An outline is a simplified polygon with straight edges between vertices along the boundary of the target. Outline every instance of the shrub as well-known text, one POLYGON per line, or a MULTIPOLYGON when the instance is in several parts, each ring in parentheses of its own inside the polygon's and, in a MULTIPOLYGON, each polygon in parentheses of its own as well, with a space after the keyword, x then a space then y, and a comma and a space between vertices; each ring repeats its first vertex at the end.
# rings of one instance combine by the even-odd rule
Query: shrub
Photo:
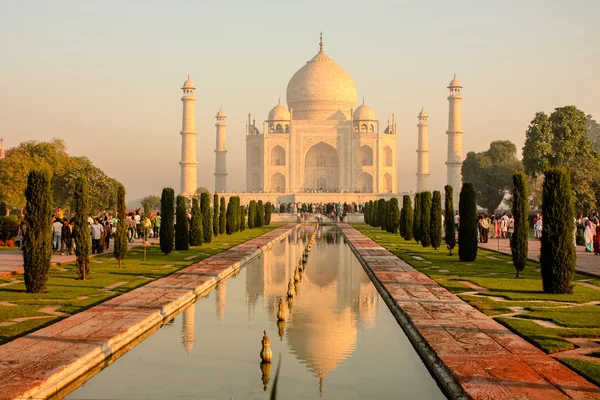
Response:
POLYGON ((251 229, 255 227, 256 217, 256 209, 257 205, 255 200, 251 200, 249 204, 248 213, 248 227, 251 229))
MULTIPOLYGON (((128 244, 126 220, 126 204, 125 200, 126 196, 126 192, 123 185, 119 185, 117 191, 117 216, 118 222, 116 228, 116 233, 114 239, 114 244, 113 255, 116 260, 118 260, 120 270, 122 267, 122 263, 126 256, 128 248, 128 244)), ((83 216, 87 215, 86 212, 83 216)), ((76 213, 77 216, 80 213, 76 213)))
POLYGON ((220 228, 219 207, 219 198, 217 194, 215 193, 213 197, 213 234, 216 238, 219 234, 220 228))
POLYGON ((264 206, 262 200, 257 201, 257 210, 256 212, 257 222, 255 223, 257 227, 261 227, 264 226, 265 219, 265 215, 264 206))
POLYGON ((176 214, 175 237, 175 250, 189 250, 189 233, 187 212, 186 205, 186 197, 182 195, 178 195, 176 199, 176 214))
POLYGON ((23 257, 25 286, 28 293, 41 293, 45 291, 52 254, 52 235, 51 222, 53 194, 51 184, 50 171, 34 169, 29 173, 25 192, 26 204, 24 212, 25 216, 26 228, 24 235, 23 257))
POLYGON ((379 224, 382 230, 387 230, 388 214, 388 201, 384 200, 385 199, 380 199, 380 209, 379 220, 379 224))
POLYGON ((235 206, 234 210, 235 220, 235 227, 234 232, 236 232, 240 231, 241 227, 241 215, 240 200, 239 196, 235 196, 235 206))
POLYGON ((212 222, 210 202, 210 194, 207 192, 202 192, 200 199, 200 205, 202 217, 202 223, 203 243, 210 243, 212 240, 212 235, 213 231, 212 222))
POLYGON ((363 207, 363 215, 364 223, 370 225, 369 214, 369 206, 370 202, 366 202, 363 207))
POLYGON ((432 200, 431 192, 427 191, 421 193, 420 198, 421 220, 421 227, 420 231, 421 235, 421 243, 423 247, 427 247, 431 246, 430 227, 431 214, 432 200))
POLYGON ((378 202, 376 201, 370 201, 370 208, 369 206, 370 211, 370 215, 369 217, 371 226, 376 227, 377 223, 377 212, 378 202))
POLYGON ((267 202, 265 206, 265 225, 270 225, 271 221, 272 205, 270 202, 267 202))
POLYGON ((226 232, 226 202, 224 197, 220 198, 219 219, 219 234, 225 234, 226 232))
POLYGON ((528 252, 528 242, 529 224, 528 219, 529 207, 528 203, 529 197, 527 181, 525 175, 521 172, 516 172, 513 176, 512 212, 514 219, 514 232, 510 238, 510 243, 513 262, 516 270, 516 278, 519 278, 519 272, 524 270, 526 263, 528 252))
POLYGON ((396 233, 398 229, 400 217, 400 213, 399 206, 397 198, 393 197, 388 204, 388 214, 387 231, 391 233, 396 233))
POLYGON ((73 210, 75 214, 74 220, 73 235, 75 244, 76 264, 79 279, 85 280, 89 273, 89 260, 91 248, 91 235, 87 218, 90 214, 88 182, 84 176, 79 176, 75 183, 75 187, 73 205, 73 210))
POLYGON ((430 219, 430 236, 431 246, 436 250, 440 247, 442 239, 442 216, 441 197, 441 193, 438 191, 434 191, 433 194, 431 210, 430 219))
POLYGON ((414 206, 413 215, 412 236, 418 244, 421 240, 421 210, 420 197, 420 193, 415 193, 415 202, 414 206))
POLYGON ((161 197, 161 218, 160 243, 161 251, 166 255, 170 253, 173 249, 174 239, 174 190, 171 188, 164 188, 161 197))
POLYGON ((229 235, 233 234, 235 230, 235 214, 237 213, 237 209, 235 204, 235 200, 233 196, 231 196, 227 205, 226 214, 226 233, 229 235))
POLYGON ((203 239, 203 217, 200 210, 199 198, 195 195, 192 199, 191 218, 190 224, 189 241, 190 246, 198 246, 202 245, 203 239))
POLYGON ((243 231, 245 230, 246 226, 246 210, 244 206, 240 206, 241 219, 240 224, 240 230, 243 231))
POLYGON ((412 240, 413 238, 412 228, 413 222, 413 208, 411 199, 409 195, 403 195, 403 207, 401 213, 401 219, 404 214, 404 220, 400 222, 400 226, 401 236, 406 240, 412 240))
POLYGON ((469 182, 465 182, 462 187, 459 204, 459 211, 460 219, 458 241, 459 246, 458 250, 460 260, 464 262, 471 262, 475 260, 477 256, 478 247, 477 236, 477 220, 476 193, 474 189, 473 184, 469 182))
POLYGON ((0 241, 5 242, 13 239, 17 236, 19 227, 19 221, 17 217, 13 216, 8 216, 0 215, 0 241))
POLYGON ((561 294, 573 293, 571 282, 576 266, 576 256, 574 242, 574 209, 571 186, 568 174, 564 169, 550 169, 546 172, 542 192, 542 214, 543 218, 540 263, 544 293, 561 294))
POLYGON ((450 255, 452 255, 452 251, 456 245, 456 236, 454 220, 453 190, 452 185, 445 185, 445 196, 444 215, 445 235, 444 237, 446 245, 450 255))

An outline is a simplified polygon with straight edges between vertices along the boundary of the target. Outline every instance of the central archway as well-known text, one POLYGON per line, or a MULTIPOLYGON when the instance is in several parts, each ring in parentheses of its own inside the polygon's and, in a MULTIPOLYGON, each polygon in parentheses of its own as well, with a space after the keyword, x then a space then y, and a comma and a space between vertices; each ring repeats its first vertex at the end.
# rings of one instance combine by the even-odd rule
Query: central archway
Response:
POLYGON ((338 151, 333 147, 323 142, 319 142, 310 148, 306 154, 305 159, 304 184, 304 188, 313 190, 329 192, 334 192, 339 190, 340 171, 338 151))

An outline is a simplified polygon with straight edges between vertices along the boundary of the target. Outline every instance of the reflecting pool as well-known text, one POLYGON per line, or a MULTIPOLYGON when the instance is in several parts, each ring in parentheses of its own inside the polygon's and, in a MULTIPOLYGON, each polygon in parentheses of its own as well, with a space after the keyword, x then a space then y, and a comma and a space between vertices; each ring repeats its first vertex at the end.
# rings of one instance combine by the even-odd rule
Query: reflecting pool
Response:
POLYGON ((324 226, 318 229, 316 242, 310 254, 300 281, 294 287, 295 296, 288 301, 287 296, 288 285, 314 227, 303 227, 245 266, 238 274, 219 284, 214 290, 178 315, 171 321, 66 397, 74 399, 268 399, 279 359, 281 364, 277 399, 446 399, 434 380, 336 228, 324 226), (263 329, 270 338, 273 355, 272 365, 261 365, 260 353, 263 329), (285 299, 287 321, 277 323, 279 298, 285 299))

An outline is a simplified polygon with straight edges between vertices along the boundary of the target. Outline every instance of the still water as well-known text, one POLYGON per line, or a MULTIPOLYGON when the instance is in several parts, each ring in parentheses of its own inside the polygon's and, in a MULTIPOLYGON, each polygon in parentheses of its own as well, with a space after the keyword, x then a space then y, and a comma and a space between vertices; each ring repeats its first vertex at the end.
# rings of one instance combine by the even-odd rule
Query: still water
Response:
POLYGON ((277 322, 277 305, 280 298, 286 299, 287 285, 314 228, 303 227, 250 263, 236 275, 221 283, 205 297, 200 299, 164 326, 69 395, 67 399, 269 399, 278 360, 281 356, 281 369, 278 387, 278 399, 446 399, 406 337, 359 263, 335 227, 321 227, 292 302, 285 305, 289 313, 284 324, 277 322), (270 338, 273 355, 272 369, 261 368, 260 349, 264 329, 270 338))

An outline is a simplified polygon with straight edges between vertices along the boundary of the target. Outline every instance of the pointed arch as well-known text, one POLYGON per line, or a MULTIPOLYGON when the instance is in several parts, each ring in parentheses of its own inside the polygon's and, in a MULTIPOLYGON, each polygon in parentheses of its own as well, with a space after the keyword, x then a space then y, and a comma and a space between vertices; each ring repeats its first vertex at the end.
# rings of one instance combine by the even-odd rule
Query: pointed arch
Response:
POLYGON ((390 173, 386 173, 384 176, 384 192, 387 193, 391 193, 393 189, 392 181, 392 177, 390 173))
POLYGON ((393 165, 393 152, 390 146, 385 146, 384 149, 384 160, 385 164, 383 164, 387 167, 392 167, 393 165))
POLYGON ((358 165, 361 166, 373 166, 373 151, 371 147, 367 145, 364 145, 359 148, 358 155, 358 165))
POLYGON ((271 176, 271 183, 270 187, 272 192, 281 193, 285 193, 285 179, 284 175, 278 172, 271 176))
POLYGON ((363 193, 372 193, 373 191, 373 179, 372 175, 366 172, 363 172, 358 176, 357 181, 357 188, 363 193))
POLYGON ((286 164, 286 155, 285 151, 283 147, 279 145, 275 145, 271 150, 270 160, 270 165, 273 166, 285 166, 286 164))

